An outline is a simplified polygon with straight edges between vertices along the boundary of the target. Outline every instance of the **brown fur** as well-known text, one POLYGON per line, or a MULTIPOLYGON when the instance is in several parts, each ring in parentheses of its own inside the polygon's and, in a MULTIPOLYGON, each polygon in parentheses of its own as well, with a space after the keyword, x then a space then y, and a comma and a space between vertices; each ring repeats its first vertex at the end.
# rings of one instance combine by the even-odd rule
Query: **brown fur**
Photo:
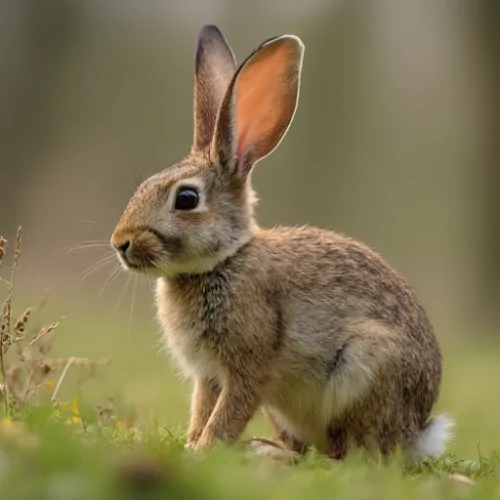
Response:
POLYGON ((157 300, 159 319, 165 330, 165 341, 186 375, 195 379, 187 444, 196 450, 207 450, 218 440, 236 441, 260 406, 265 411, 279 441, 291 450, 302 453, 310 446, 341 460, 351 448, 374 447, 387 456, 398 446, 413 448, 426 425, 438 395, 441 378, 441 353, 428 318, 409 284, 378 255, 362 243, 331 231, 305 227, 261 230, 253 218, 254 198, 249 176, 252 166, 276 147, 291 122, 297 101, 303 46, 295 37, 278 37, 262 44, 236 71, 230 82, 225 72, 220 79, 228 84, 224 98, 214 89, 216 68, 229 66, 232 52, 221 48, 226 42, 215 27, 202 29, 197 52, 197 70, 195 109, 196 130, 193 151, 185 160, 148 179, 135 193, 116 227, 112 240, 117 249, 130 242, 125 266, 157 276, 157 300), (174 186, 195 182, 204 198, 199 209, 188 212, 174 211, 171 205, 174 186), (240 104, 242 97, 269 103, 262 109, 240 104), (272 124, 260 116, 272 105, 272 124), (196 112, 202 94, 204 110, 196 112), (208 129, 215 138, 207 145, 208 129), (212 109, 220 107, 215 122, 212 109))

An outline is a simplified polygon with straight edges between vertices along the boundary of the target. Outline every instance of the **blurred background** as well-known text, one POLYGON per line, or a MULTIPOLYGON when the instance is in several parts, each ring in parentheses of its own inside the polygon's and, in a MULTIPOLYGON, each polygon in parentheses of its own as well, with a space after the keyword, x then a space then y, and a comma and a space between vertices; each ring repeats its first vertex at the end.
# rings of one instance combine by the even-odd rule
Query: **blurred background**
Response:
POLYGON ((252 180, 261 200, 257 217, 262 225, 306 223, 339 230, 361 239, 381 253, 413 283, 428 310, 444 349, 445 368, 441 406, 456 414, 459 422, 457 450, 473 454, 479 441, 486 449, 499 444, 500 381, 500 258, 500 10, 497 0, 254 0, 250 2, 230 0, 74 0, 0 0, 0 234, 13 241, 17 225, 23 224, 23 253, 16 284, 17 309, 37 300, 45 288, 50 290, 50 314, 67 316, 57 349, 74 355, 113 356, 115 361, 100 381, 91 383, 87 397, 98 400, 108 396, 150 408, 164 423, 184 429, 190 388, 161 353, 152 300, 152 282, 120 276, 110 284, 106 282, 116 262, 95 266, 111 250, 106 246, 118 217, 139 181, 179 160, 189 150, 192 131, 192 94, 194 47, 200 26, 215 22, 226 35, 240 61, 265 38, 290 32, 302 38, 306 48, 300 103, 293 125, 279 149, 256 168, 252 180), (85 252, 75 246, 87 242, 85 252))

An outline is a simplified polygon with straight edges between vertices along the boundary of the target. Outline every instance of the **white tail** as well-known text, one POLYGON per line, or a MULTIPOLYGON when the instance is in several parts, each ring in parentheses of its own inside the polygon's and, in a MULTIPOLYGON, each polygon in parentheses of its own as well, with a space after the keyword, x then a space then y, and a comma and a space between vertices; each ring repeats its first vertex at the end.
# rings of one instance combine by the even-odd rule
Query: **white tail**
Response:
POLYGON ((417 460, 428 457, 439 457, 446 451, 446 447, 453 438, 453 428, 455 424, 452 418, 447 415, 438 415, 430 420, 423 429, 418 441, 412 454, 412 458, 417 460))

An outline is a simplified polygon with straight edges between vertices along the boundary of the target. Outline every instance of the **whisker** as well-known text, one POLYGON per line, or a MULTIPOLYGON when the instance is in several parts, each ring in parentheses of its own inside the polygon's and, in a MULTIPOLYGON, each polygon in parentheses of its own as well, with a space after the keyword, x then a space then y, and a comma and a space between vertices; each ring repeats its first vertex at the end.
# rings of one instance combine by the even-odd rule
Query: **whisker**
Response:
POLYGON ((97 212, 102 215, 106 215, 103 211, 95 207, 92 207, 92 211, 93 210, 97 212))
POLYGON ((69 245, 58 250, 58 253, 62 252, 66 252, 70 253, 73 252, 78 252, 89 249, 100 248, 106 248, 113 252, 109 241, 101 240, 91 240, 75 244, 69 245))
POLYGON ((76 220, 75 223, 78 224, 85 224, 98 225, 98 223, 94 221, 90 220, 76 220))
POLYGON ((140 277, 141 281, 145 283, 145 284, 149 286, 151 283, 151 276, 145 274, 141 274, 140 277))
POLYGON ((164 267, 168 267, 169 262, 160 254, 158 254, 151 263, 153 265, 157 268, 164 267))
POLYGON ((138 276, 136 273, 134 276, 134 280, 132 288, 131 305, 129 315, 129 324, 128 335, 130 339, 131 331, 132 319, 134 307, 135 307, 136 291, 138 280, 138 276))
POLYGON ((102 258, 90 266, 84 271, 79 279, 78 278, 77 284, 79 284, 91 275, 110 264, 112 260, 116 257, 112 254, 102 258))
POLYGON ((125 294, 129 287, 131 279, 132 279, 132 275, 133 274, 129 273, 124 287, 120 295, 117 303, 114 310, 114 313, 115 315, 121 302, 125 294))
POLYGON ((117 264, 108 276, 97 295, 98 299, 102 298, 101 297, 104 293, 120 274, 122 270, 122 268, 121 264, 117 264))

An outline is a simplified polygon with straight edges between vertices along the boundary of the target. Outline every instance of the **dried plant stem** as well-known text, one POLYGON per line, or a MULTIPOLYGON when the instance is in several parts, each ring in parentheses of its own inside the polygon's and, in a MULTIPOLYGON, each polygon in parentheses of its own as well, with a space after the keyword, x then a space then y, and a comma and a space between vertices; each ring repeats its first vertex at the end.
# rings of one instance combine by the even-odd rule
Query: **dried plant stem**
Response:
POLYGON ((7 246, 7 240, 0 236, 0 268, 2 265, 2 261, 5 254, 6 244, 7 246))
MULTIPOLYGON (((20 225, 17 231, 14 252, 14 258, 11 271, 11 276, 7 298, 5 302, 0 322, 0 367, 4 382, 5 398, 5 409, 6 417, 9 413, 9 392, 11 392, 10 387, 9 380, 6 373, 5 362, 5 355, 8 347, 12 340, 11 331, 12 302, 14 286, 14 279, 21 252, 21 240, 22 228, 20 225)), ((6 241, 2 238, 0 245, 2 258, 3 257, 6 241)))
MULTIPOLYGON (((21 253, 21 227, 19 227, 16 235, 10 281, 0 278, 0 284, 7 283, 7 296, 2 306, 0 302, 0 377, 4 380, 0 381, 0 398, 4 399, 6 416, 21 404, 28 404, 31 396, 37 393, 40 388, 51 386, 53 377, 59 377, 51 397, 51 402, 55 403, 69 370, 73 366, 81 366, 92 375, 96 372, 96 367, 109 364, 109 358, 94 361, 84 357, 67 357, 53 358, 49 356, 52 346, 53 334, 64 318, 48 325, 34 332, 30 331, 32 313, 42 308, 47 296, 45 292, 38 306, 27 308, 17 319, 12 317, 12 308, 15 276, 21 253), (7 359, 8 349, 14 343, 16 348, 17 362, 10 367, 7 359)), ((4 239, 0 237, 0 268, 4 256, 7 243, 4 239)))
POLYGON ((59 392, 61 386, 66 376, 69 369, 72 365, 79 366, 93 366, 106 365, 111 362, 111 358, 104 358, 100 360, 91 360, 87 358, 77 357, 72 357, 68 358, 58 358, 51 360, 54 365, 65 363, 62 371, 55 388, 51 398, 51 402, 54 403, 59 392))
POLYGON ((6 373, 4 359, 4 349, 2 340, 0 338, 0 367, 3 379, 4 385, 4 394, 5 414, 6 418, 9 414, 9 381, 6 373))
POLYGON ((27 380, 26 381, 25 388, 21 397, 20 398, 21 403, 25 403, 30 392, 31 386, 32 381, 39 368, 40 364, 37 364, 28 374, 27 380))
MULTIPOLYGON (((105 365, 111 363, 111 358, 107 357, 100 360, 92 360, 88 358, 82 357, 72 357, 73 360, 72 365, 83 366, 92 366, 105 365)), ((55 365, 60 364, 67 362, 68 358, 54 358, 50 361, 55 365)))
POLYGON ((38 335, 33 339, 30 341, 27 348, 29 348, 33 346, 36 342, 40 340, 48 334, 55 330, 59 325, 63 318, 62 318, 58 321, 53 323, 46 327, 42 329, 38 335))
POLYGON ((9 415, 9 402, 10 384, 6 373, 5 358, 7 347, 11 340, 11 334, 10 330, 12 310, 12 284, 9 288, 8 296, 4 304, 2 315, 0 319, 0 369, 2 374, 4 386, 4 392, 5 415, 9 415))
POLYGON ((70 367, 74 362, 76 358, 70 357, 72 358, 69 358, 61 374, 57 383, 54 391, 51 398, 51 402, 54 403, 55 401, 63 381, 70 367))

